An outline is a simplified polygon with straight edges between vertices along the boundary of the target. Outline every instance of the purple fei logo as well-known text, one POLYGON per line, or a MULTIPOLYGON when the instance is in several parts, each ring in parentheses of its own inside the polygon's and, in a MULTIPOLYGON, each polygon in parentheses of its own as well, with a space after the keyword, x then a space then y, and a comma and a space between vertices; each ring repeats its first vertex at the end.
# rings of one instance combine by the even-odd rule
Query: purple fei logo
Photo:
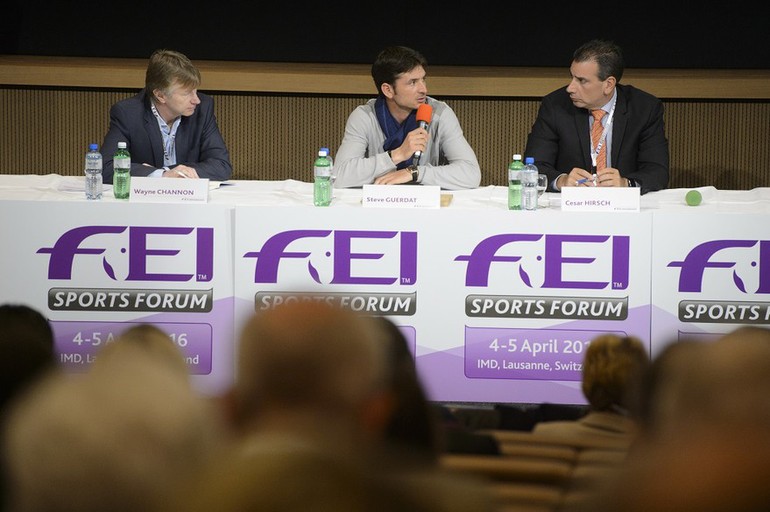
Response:
POLYGON ((213 277, 213 228, 121 226, 82 226, 70 230, 60 236, 53 246, 40 248, 37 253, 50 254, 48 273, 48 279, 63 280, 72 280, 73 266, 77 255, 78 260, 84 260, 86 256, 101 256, 102 270, 113 280, 118 280, 114 266, 106 257, 107 247, 84 247, 84 242, 93 237, 91 241, 104 242, 103 236, 122 236, 121 241, 125 241, 127 231, 127 246, 120 249, 121 253, 126 254, 128 271, 124 281, 189 281, 193 279, 199 282, 210 282, 213 277), (173 263, 180 268, 188 269, 189 273, 153 273, 148 270, 148 260, 160 257, 169 258, 180 255, 182 243, 187 245, 194 244, 195 258, 175 257, 173 263), (174 248, 151 248, 148 238, 162 237, 167 245, 181 242, 174 248))
MULTIPOLYGON (((744 293, 749 293, 747 283, 756 284, 756 293, 770 293, 770 241, 760 240, 713 240, 702 243, 691 249, 683 260, 669 262, 667 267, 680 267, 680 271, 678 287, 679 292, 702 292, 705 269, 713 269, 732 270, 731 274, 732 282, 737 289, 744 293), (722 251, 728 252, 734 256, 732 260, 722 260, 716 255, 722 251), (735 256, 743 256, 740 260, 735 256)), ((717 274, 713 272, 709 274, 715 279, 717 274)), ((726 273, 722 272, 723 280, 726 273)))
MULTIPOLYGON (((340 230, 291 230, 275 234, 265 241, 259 250, 245 253, 243 258, 256 258, 254 277, 254 283, 277 283, 279 279, 279 268, 284 260, 307 260, 307 272, 316 283, 323 284, 321 274, 311 258, 318 250, 318 241, 325 241, 327 246, 331 242, 331 250, 324 251, 324 255, 331 260, 331 280, 328 284, 390 285, 396 283, 403 285, 414 285, 417 281, 417 232, 340 230), (382 263, 378 275, 354 275, 353 264, 356 260, 382 263), (369 245, 372 252, 360 252, 353 248, 369 245), (386 255, 390 261, 396 260, 395 268, 384 261, 386 255), (379 248, 384 245, 385 252, 376 252, 375 247, 379 248)), ((372 266, 368 266, 368 272, 373 272, 372 266)))
POLYGON ((518 264, 518 276, 522 283, 529 288, 537 287, 531 276, 537 270, 543 277, 539 288, 564 289, 604 289, 608 287, 619 290, 625 289, 629 286, 630 236, 612 235, 536 234, 497 234, 480 241, 470 254, 457 256, 454 261, 467 261, 465 286, 488 287, 491 264, 518 264), (599 281, 581 280, 568 280, 565 276, 565 264, 574 269, 580 264, 587 270, 606 274, 606 280, 599 281), (568 256, 569 248, 577 248, 592 255, 583 256, 568 256), (511 245, 514 255, 498 255, 502 248, 511 245), (597 260, 600 255, 611 261, 610 265, 597 265, 597 260), (525 257, 534 253, 539 255, 535 258, 527 258, 525 266, 525 257), (541 265, 538 270, 526 265, 541 265))

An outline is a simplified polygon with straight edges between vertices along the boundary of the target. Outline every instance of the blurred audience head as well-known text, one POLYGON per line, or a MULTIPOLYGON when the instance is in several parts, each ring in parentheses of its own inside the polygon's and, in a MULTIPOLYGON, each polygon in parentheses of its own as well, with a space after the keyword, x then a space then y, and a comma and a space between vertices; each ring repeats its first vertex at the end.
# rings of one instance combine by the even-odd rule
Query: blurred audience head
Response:
POLYGON ((168 488, 193 471, 213 454, 222 438, 218 418, 166 362, 145 351, 129 350, 116 357, 105 359, 94 371, 79 375, 55 373, 39 381, 10 413, 3 439, 3 447, 6 458, 10 510, 17 512, 80 512, 149 510, 168 488))
POLYGON ((347 429, 347 437, 357 434, 383 437, 393 406, 391 375, 388 366, 388 350, 378 326, 369 318, 347 309, 312 300, 285 303, 255 314, 242 329, 233 398, 237 421, 247 428, 281 425, 283 429, 302 429, 306 435, 314 429, 319 436, 324 429, 332 430, 347 429))
POLYGON ((741 327, 711 342, 701 342, 701 348, 690 349, 684 354, 680 355, 677 367, 669 373, 671 377, 658 395, 657 404, 661 411, 658 420, 659 431, 691 430, 694 425, 706 424, 710 425, 719 424, 727 428, 752 423, 765 426, 770 430, 770 366, 770 330, 759 327, 741 327))
POLYGON ((685 339, 666 344, 651 361, 642 378, 637 406, 633 413, 639 423, 642 433, 649 436, 655 435, 669 416, 681 406, 681 399, 678 395, 683 383, 680 381, 688 379, 690 365, 697 364, 706 348, 706 342, 685 339))
POLYGON ((618 474, 606 491, 588 504, 586 509, 595 512, 622 510, 628 512, 653 510, 667 512, 757 512, 770 509, 770 487, 766 484, 770 470, 770 331, 760 327, 740 327, 713 341, 679 341, 666 346, 654 360, 646 380, 647 400, 646 432, 627 460, 625 469, 618 474))
POLYGON ((129 328, 121 333, 115 340, 105 345, 98 353, 96 360, 91 367, 97 370, 106 362, 113 364, 113 359, 121 359, 126 352, 140 351, 168 365, 170 370, 176 372, 185 379, 190 378, 183 352, 174 343, 166 332, 151 324, 139 324, 129 328))
POLYGON ((383 338, 382 343, 388 347, 388 364, 391 374, 388 380, 391 384, 394 401, 394 407, 385 432, 386 440, 402 448, 412 449, 435 460, 436 456, 441 450, 441 443, 439 437, 439 417, 428 399, 423 385, 417 372, 414 358, 406 338, 398 326, 386 317, 373 317, 372 321, 380 325, 383 338))
POLYGON ((592 410, 606 412, 627 413, 634 405, 642 375, 650 361, 643 343, 638 338, 611 334, 604 334, 593 339, 587 348, 583 359, 582 376, 582 390, 592 410))
POLYGON ((54 341, 53 332, 49 322, 39 311, 25 304, 16 304, 6 303, 0 305, 0 339, 6 339, 12 337, 32 342, 41 343, 53 349, 54 341))
POLYGON ((649 512, 761 512, 770 510, 770 488, 767 484, 767 476, 770 472, 770 440, 765 427, 747 426, 738 430, 725 431, 719 426, 705 426, 689 433, 680 432, 677 436, 646 443, 642 449, 635 450, 605 490, 591 499, 577 510, 588 512, 649 512))
POLYGON ((1 304, 0 309, 0 411, 4 411, 9 403, 25 390, 37 378, 56 367, 56 357, 54 349, 54 339, 52 329, 47 319, 37 310, 29 306, 21 304, 1 304))

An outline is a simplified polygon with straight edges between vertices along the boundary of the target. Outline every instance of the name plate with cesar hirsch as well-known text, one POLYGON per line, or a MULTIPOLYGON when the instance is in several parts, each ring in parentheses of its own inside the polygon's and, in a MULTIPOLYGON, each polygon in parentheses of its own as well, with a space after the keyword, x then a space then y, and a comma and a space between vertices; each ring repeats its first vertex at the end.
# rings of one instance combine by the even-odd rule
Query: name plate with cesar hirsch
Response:
POLYGON ((154 203, 208 203, 209 179, 181 179, 138 177, 131 176, 129 202, 154 203))
POLYGON ((640 212, 640 189, 636 187, 564 187, 561 191, 561 211, 608 212, 640 212))

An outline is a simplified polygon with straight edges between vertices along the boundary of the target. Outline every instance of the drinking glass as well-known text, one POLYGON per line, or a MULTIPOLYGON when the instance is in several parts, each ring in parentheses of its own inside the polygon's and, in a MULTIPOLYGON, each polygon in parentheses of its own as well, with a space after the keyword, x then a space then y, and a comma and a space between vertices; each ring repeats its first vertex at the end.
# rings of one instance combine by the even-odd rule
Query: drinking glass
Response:
POLYGON ((537 186, 537 190, 538 198, 540 198, 545 191, 547 187, 547 175, 543 174, 538 174, 537 186))

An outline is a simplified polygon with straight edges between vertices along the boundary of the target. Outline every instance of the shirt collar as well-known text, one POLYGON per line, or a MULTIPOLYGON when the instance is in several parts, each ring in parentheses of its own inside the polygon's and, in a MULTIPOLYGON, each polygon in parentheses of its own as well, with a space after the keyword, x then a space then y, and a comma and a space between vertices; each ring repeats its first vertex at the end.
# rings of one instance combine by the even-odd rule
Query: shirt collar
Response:
POLYGON ((604 105, 600 108, 605 111, 609 113, 612 109, 617 100, 617 87, 614 88, 613 94, 609 101, 604 105))

